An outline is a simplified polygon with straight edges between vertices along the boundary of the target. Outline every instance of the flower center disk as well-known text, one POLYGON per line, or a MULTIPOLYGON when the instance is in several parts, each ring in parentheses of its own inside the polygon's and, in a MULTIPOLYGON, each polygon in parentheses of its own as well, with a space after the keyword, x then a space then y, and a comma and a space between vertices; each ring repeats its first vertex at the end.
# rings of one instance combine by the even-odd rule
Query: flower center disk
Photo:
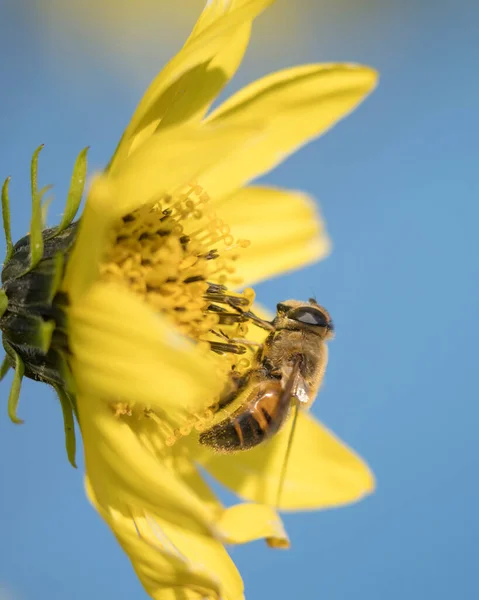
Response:
MULTIPOLYGON (((226 380, 230 371, 243 372, 250 366, 248 349, 236 341, 247 336, 248 313, 254 299, 254 292, 250 289, 237 293, 229 291, 228 286, 238 286, 241 282, 235 275, 235 261, 239 258, 241 250, 249 245, 248 241, 234 239, 228 226, 217 217, 209 205, 209 196, 197 183, 193 183, 177 196, 166 195, 159 201, 123 216, 114 229, 113 243, 101 267, 101 276, 105 281, 118 283, 139 296, 156 312, 167 317, 184 336, 218 355, 219 375, 226 380)), ((205 426, 205 416, 194 415, 174 437, 186 436, 192 428, 201 429, 205 426)), ((123 405, 120 411, 116 405, 113 410, 117 416, 129 416, 130 408, 123 405)), ((215 399, 211 398, 210 404, 214 405, 215 399)), ((149 410, 147 417, 154 417, 149 410)))
MULTIPOLYGON (((147 206, 125 216, 115 229, 116 239, 101 269, 103 279, 121 283, 140 296, 156 311, 166 314, 186 336, 199 341, 220 322, 218 315, 222 305, 235 306, 247 311, 252 303, 252 292, 248 289, 242 294, 226 293, 226 286, 238 286, 242 281, 234 277, 235 269, 234 263, 238 259, 240 250, 250 243, 244 239, 235 241, 228 226, 223 223, 208 206, 209 197, 198 184, 191 184, 186 191, 176 197, 166 196, 153 205, 147 206)), ((241 322, 240 313, 234 310, 230 320, 241 322)), ((240 332, 236 329, 230 332, 235 336, 240 332)))

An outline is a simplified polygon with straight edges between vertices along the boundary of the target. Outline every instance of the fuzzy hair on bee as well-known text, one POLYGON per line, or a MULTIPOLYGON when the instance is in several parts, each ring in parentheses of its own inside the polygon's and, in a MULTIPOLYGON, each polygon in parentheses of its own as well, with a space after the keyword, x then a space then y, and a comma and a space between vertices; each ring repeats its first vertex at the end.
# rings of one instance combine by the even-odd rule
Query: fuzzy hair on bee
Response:
POLYGON ((327 342, 334 336, 334 327, 329 313, 312 298, 307 302, 289 300, 278 303, 276 317, 270 322, 255 317, 254 323, 270 331, 256 352, 250 370, 244 374, 232 372, 218 404, 218 408, 225 408, 241 397, 243 402, 228 417, 201 433, 199 439, 200 443, 212 447, 215 451, 224 453, 248 450, 270 438, 279 431, 287 420, 294 400, 302 407, 309 407, 315 399, 324 377, 328 356, 327 342))

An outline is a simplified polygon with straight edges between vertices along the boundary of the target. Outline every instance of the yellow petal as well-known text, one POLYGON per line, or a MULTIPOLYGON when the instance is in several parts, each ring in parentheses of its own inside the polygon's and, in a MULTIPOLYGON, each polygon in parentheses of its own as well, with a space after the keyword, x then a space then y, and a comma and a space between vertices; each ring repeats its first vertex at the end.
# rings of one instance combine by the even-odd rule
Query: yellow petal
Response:
POLYGON ((241 600, 243 596, 243 585, 239 573, 222 545, 210 536, 196 533, 146 511, 142 507, 130 505, 117 496, 105 496, 97 489, 89 477, 86 484, 88 494, 91 501, 110 527, 130 559, 138 577, 149 595, 156 600, 201 600, 205 598, 223 598, 227 600, 241 600))
POLYGON ((330 242, 323 223, 313 200, 303 193, 265 187, 254 186, 244 188, 214 204, 217 215, 229 225, 235 238, 246 239, 251 242, 250 246, 240 252, 235 274, 242 278, 245 285, 251 285, 256 282, 314 262, 326 256, 330 248, 330 242))
POLYGON ((232 127, 222 126, 205 128, 199 125, 187 124, 161 131, 151 137, 122 164, 122 168, 114 175, 108 177, 111 199, 110 213, 120 217, 143 205, 159 199, 165 194, 174 194, 190 182, 205 177, 205 173, 212 170, 235 153, 237 148, 245 145, 247 141, 255 136, 260 124, 251 122, 232 127))
POLYGON ((176 454, 174 464, 174 468, 175 472, 183 481, 208 508, 210 512, 212 519, 216 521, 221 515, 225 509, 212 490, 200 474, 190 458, 187 449, 185 452, 185 446, 190 446, 194 441, 193 436, 188 436, 179 440, 170 450, 176 454))
MULTIPOLYGON (((164 104, 164 115, 156 127, 163 127, 189 119, 201 119, 214 99, 218 96, 221 90, 234 75, 242 60, 250 38, 252 20, 265 8, 264 3, 255 1, 258 13, 254 13, 249 19, 237 27, 230 35, 228 40, 212 58, 190 69, 172 86, 168 90, 168 96, 172 96, 173 102, 166 98, 155 106, 160 109, 160 104, 164 104)), ((189 38, 176 58, 179 62, 182 55, 191 45, 196 43, 197 38, 209 30, 208 36, 216 29, 224 16, 245 4, 248 0, 233 0, 229 2, 222 0, 213 0, 207 3, 189 38)), ((149 129, 154 130, 154 122, 149 129)), ((139 140, 146 135, 144 131, 139 140)))
POLYGON ((104 402, 104 398, 98 398, 88 394, 80 394, 77 398, 80 425, 84 444, 85 460, 86 468, 96 495, 101 496, 103 502, 113 505, 117 498, 134 506, 138 505, 173 522, 200 532, 207 532, 212 528, 213 518, 210 510, 194 493, 170 468, 167 460, 160 461, 149 443, 148 436, 143 433, 137 420, 133 417, 120 419, 114 415, 112 410, 104 402))
POLYGON ((208 3, 191 35, 178 55, 172 59, 154 80, 142 99, 131 120, 123 136, 110 166, 111 170, 115 170, 131 151, 135 149, 153 134, 163 120, 165 126, 202 116, 221 89, 233 75, 241 61, 248 42, 252 20, 274 0, 236 0, 232 2, 215 0, 208 3))
POLYGON ((72 255, 69 260, 63 286, 73 300, 79 298, 98 276, 98 268, 104 253, 111 243, 111 223, 147 203, 153 203, 167 194, 174 194, 203 174, 235 151, 236 146, 244 144, 257 127, 254 123, 238 127, 218 127, 213 130, 193 125, 184 125, 155 134, 125 161, 116 175, 100 176, 95 179, 90 190, 72 255))
POLYGON ((216 530, 225 543, 240 544, 260 539, 264 539, 268 540, 270 544, 276 547, 287 548, 289 545, 289 540, 281 520, 276 512, 272 507, 262 504, 249 504, 239 504, 229 508, 223 512, 216 526, 216 530))
POLYGON ((213 169, 200 183, 214 199, 230 192, 271 169, 299 147, 327 130, 356 107, 359 103, 376 85, 377 73, 369 67, 345 64, 320 64, 303 66, 284 70, 261 79, 243 89, 228 100, 208 117, 206 123, 210 125, 240 125, 249 122, 262 122, 264 126, 255 138, 248 139, 246 145, 237 147, 236 153, 213 169))
POLYGON ((111 205, 113 201, 108 184, 104 178, 98 176, 92 183, 85 208, 80 221, 74 247, 69 259, 62 285, 63 290, 67 292, 71 303, 80 303, 83 295, 98 277, 100 265, 111 242, 112 229, 111 225, 115 215, 111 215, 111 205))
MULTIPOLYGON (((300 411, 298 418, 281 497, 280 508, 286 510, 315 509, 332 507, 356 501, 374 490, 374 478, 366 464, 349 448, 321 424, 305 412, 300 411)), ((290 430, 289 424, 270 441, 251 450, 233 455, 222 455, 204 451, 197 456, 208 471, 222 483, 246 500, 272 505, 276 504, 281 471, 283 467, 290 430)))
POLYGON ((265 9, 268 4, 272 4, 272 2, 267 3, 249 0, 207 0, 206 4, 185 45, 187 45, 194 40, 211 26, 215 25, 218 20, 234 10, 242 9, 246 6, 250 5, 253 9, 258 11, 257 14, 265 9))
POLYGON ((210 508, 212 517, 215 521, 214 530, 218 539, 228 544, 241 544, 260 539, 266 539, 272 546, 284 548, 289 546, 289 541, 282 522, 275 510, 271 506, 250 503, 237 505, 224 509, 189 458, 185 458, 181 446, 189 448, 188 454, 195 451, 197 446, 194 438, 191 436, 182 440, 173 446, 173 451, 178 450, 179 455, 175 462, 175 472, 197 496, 210 508))
POLYGON ((140 402, 153 409, 173 426, 184 425, 185 416, 203 409, 209 398, 219 391, 220 382, 212 358, 201 353, 183 337, 178 335, 165 319, 152 311, 137 297, 117 285, 97 283, 82 297, 81 301, 73 304, 69 312, 69 341, 73 356, 71 361, 74 377, 80 393, 89 393, 109 401, 113 400, 124 401, 133 404, 140 402))

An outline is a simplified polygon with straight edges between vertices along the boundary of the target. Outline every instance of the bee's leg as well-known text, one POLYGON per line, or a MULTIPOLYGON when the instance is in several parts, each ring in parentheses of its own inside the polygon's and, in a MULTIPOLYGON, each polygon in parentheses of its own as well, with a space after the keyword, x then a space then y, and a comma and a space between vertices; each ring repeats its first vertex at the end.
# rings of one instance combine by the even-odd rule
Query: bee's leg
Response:
POLYGON ((208 307, 208 311, 217 313, 221 323, 240 322, 250 321, 259 327, 268 331, 273 331, 274 328, 271 322, 261 319, 252 312, 241 307, 248 305, 248 300, 244 297, 228 294, 226 286, 210 283, 204 297, 205 299, 209 300, 213 303, 208 307), (231 313, 225 312, 224 308, 218 305, 224 304, 233 309, 236 313, 231 313))
POLYGON ((213 313, 217 316, 219 325, 233 325, 246 322, 247 318, 241 313, 236 311, 232 312, 222 306, 213 303, 208 306, 207 312, 213 313))
POLYGON ((257 342, 256 342, 242 338, 229 338, 230 343, 238 344, 244 346, 259 347, 263 345, 263 343, 257 342))
POLYGON ((246 320, 251 322, 259 327, 268 331, 274 331, 274 328, 271 322, 264 320, 260 318, 250 311, 246 311, 236 304, 234 302, 228 301, 228 305, 242 315, 246 320))
POLYGON ((250 381, 253 371, 242 374, 236 371, 232 371, 224 388, 219 401, 216 406, 218 410, 224 408, 233 402, 246 387, 250 381))
POLYGON ((267 321, 260 318, 251 311, 243 311, 243 315, 250 321, 254 324, 263 329, 269 331, 274 331, 274 327, 270 321, 267 321))
POLYGON ((212 330, 212 334, 226 341, 222 342, 217 342, 209 341, 212 350, 221 354, 228 352, 236 354, 243 354, 245 351, 245 347, 258 347, 263 345, 262 343, 256 342, 242 338, 230 338, 226 333, 221 330, 212 330))
POLYGON ((246 352, 246 348, 235 343, 225 342, 218 342, 209 340, 208 342, 210 346, 211 350, 221 355, 226 353, 239 354, 243 354, 246 352))

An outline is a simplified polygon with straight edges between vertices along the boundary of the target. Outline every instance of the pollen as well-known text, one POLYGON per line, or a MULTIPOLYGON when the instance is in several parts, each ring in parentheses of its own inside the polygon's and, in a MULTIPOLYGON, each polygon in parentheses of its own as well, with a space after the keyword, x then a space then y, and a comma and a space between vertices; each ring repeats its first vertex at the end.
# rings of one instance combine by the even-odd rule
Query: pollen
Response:
POLYGON ((119 418, 125 416, 131 416, 132 414, 132 410, 131 408, 127 403, 123 402, 115 402, 117 403, 112 403, 111 407, 115 417, 119 418))
POLYGON ((239 285, 242 281, 235 276, 235 263, 242 249, 250 245, 248 240, 235 240, 228 225, 218 218, 210 207, 208 194, 196 182, 192 182, 182 193, 175 196, 165 195, 160 201, 124 216, 115 229, 115 241, 101 268, 102 277, 106 280, 118 282, 140 296, 156 311, 168 316, 183 334, 194 340, 203 341, 220 324, 227 337, 238 337, 245 325, 240 313, 248 310, 253 298, 250 290, 240 295, 227 291, 229 287, 239 285), (225 332, 235 326, 235 331, 225 332))
MULTIPOLYGON (((232 292, 229 288, 241 285, 241 280, 235 276, 235 264, 244 248, 248 247, 249 240, 235 239, 228 225, 218 218, 210 204, 208 194, 197 182, 192 182, 178 196, 165 195, 158 201, 124 216, 115 227, 112 244, 101 266, 101 277, 106 281, 119 283, 137 295, 155 311, 169 319, 181 333, 218 357, 218 377, 225 379, 231 370, 243 372, 251 365, 251 348, 239 344, 237 340, 245 338, 248 330, 248 313, 254 300, 254 291, 248 288, 241 293, 232 292)), ((168 446, 193 431, 202 431, 214 417, 215 398, 211 398, 204 412, 188 415, 181 427, 168 433, 165 440, 168 446)), ((112 408, 116 418, 132 415, 130 407, 116 404, 112 408)), ((150 411, 144 416, 153 421, 161 418, 150 411)))

